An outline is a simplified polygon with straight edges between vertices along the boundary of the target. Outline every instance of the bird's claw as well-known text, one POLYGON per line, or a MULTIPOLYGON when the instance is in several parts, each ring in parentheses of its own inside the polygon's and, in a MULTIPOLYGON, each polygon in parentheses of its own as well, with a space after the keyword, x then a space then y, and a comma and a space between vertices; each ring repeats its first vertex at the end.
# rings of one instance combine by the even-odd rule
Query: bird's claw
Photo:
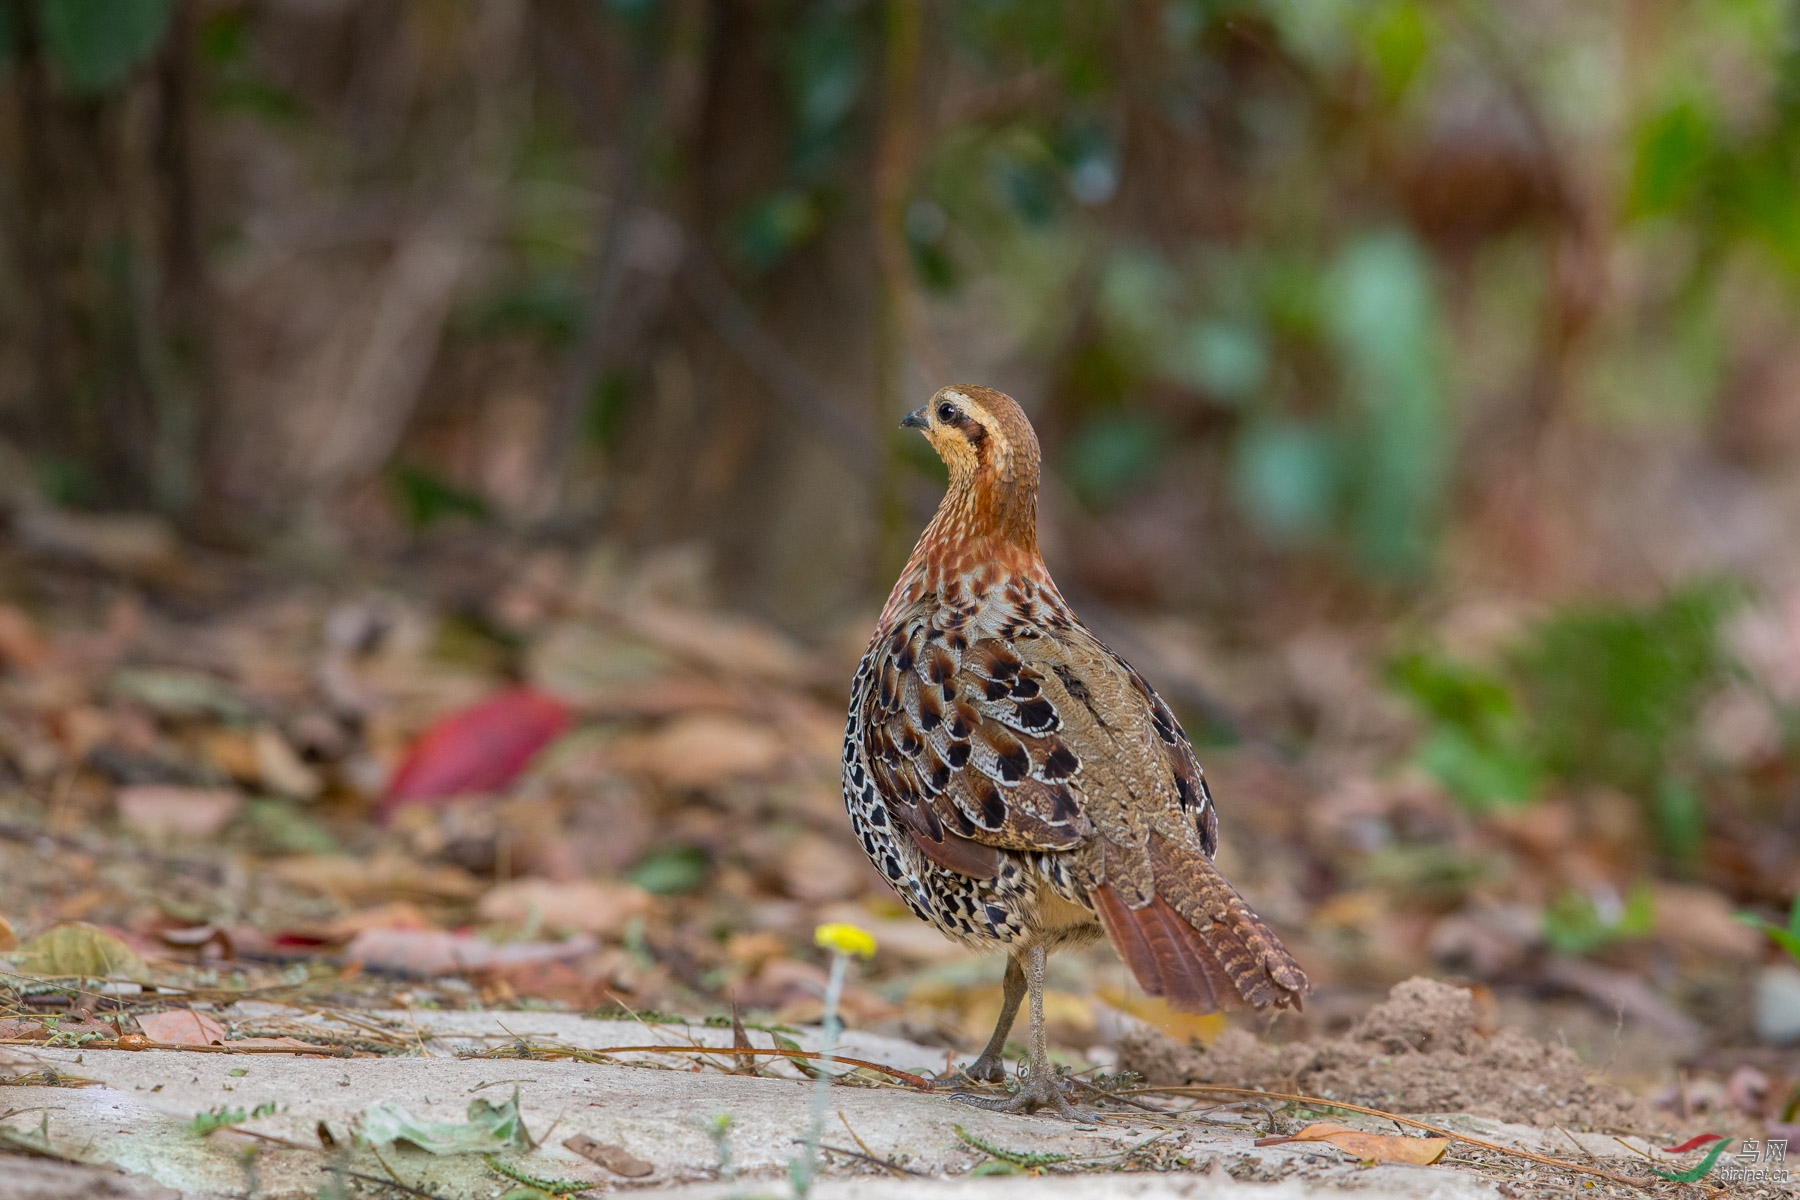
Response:
POLYGON ((1031 1072, 1022 1078, 1017 1091, 1008 1097, 979 1096, 967 1093, 952 1093, 952 1100, 990 1111, 1021 1115, 1033 1113, 1045 1108, 1056 1116, 1069 1121, 1079 1121, 1083 1119, 1070 1102, 1054 1072, 1031 1072))

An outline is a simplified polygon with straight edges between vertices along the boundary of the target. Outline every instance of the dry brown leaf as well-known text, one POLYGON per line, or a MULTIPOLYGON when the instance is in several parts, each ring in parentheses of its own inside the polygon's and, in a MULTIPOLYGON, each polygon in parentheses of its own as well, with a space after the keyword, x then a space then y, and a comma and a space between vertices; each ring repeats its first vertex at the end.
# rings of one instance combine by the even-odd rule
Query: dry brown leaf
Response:
POLYGON ((466 971, 492 971, 509 969, 536 963, 578 957, 595 949, 598 943, 591 936, 579 935, 558 943, 544 942, 497 944, 472 935, 435 930, 367 929, 356 935, 344 950, 345 961, 365 967, 422 976, 450 974, 466 971))
POLYGON ((225 1030, 219 1021, 209 1014, 187 1009, 172 1009, 164 1012, 137 1017, 140 1030, 154 1042, 178 1045, 201 1045, 222 1044, 225 1039, 225 1030))
POLYGON ((257 777, 264 788, 277 795, 311 799, 323 791, 323 785, 317 773, 301 759, 299 755, 282 735, 273 729, 258 729, 253 738, 253 748, 257 777))
POLYGON ((663 649, 725 675, 747 675, 791 684, 814 674, 812 662, 798 645, 774 629, 747 618, 695 610, 666 607, 644 607, 633 610, 627 618, 631 628, 663 649))
POLYGON ((653 734, 620 740, 615 750, 615 761, 626 769, 642 771, 670 787, 699 789, 717 785, 733 777, 761 775, 776 766, 784 755, 781 739, 767 726, 738 717, 702 713, 680 717, 653 734))
POLYGON ((1440 1137, 1409 1137, 1393 1134, 1369 1133, 1352 1129, 1334 1122, 1313 1122, 1292 1136, 1257 1139, 1255 1144, 1260 1147, 1300 1141, 1329 1143, 1351 1154, 1361 1161, 1431 1165, 1444 1157, 1450 1143, 1449 1139, 1440 1137))
POLYGON ((806 833, 795 839, 784 851, 781 862, 782 881, 788 894, 799 900, 815 903, 845 900, 860 894, 880 880, 859 848, 846 838, 842 841, 816 833, 806 833))
POLYGON ((426 929, 436 927, 418 905, 410 901, 395 901, 349 913, 328 923, 321 932, 326 941, 344 941, 367 929, 378 928, 401 929, 426 929))
POLYGON ((563 1144, 565 1148, 591 1161, 616 1174, 629 1178, 641 1178, 651 1175, 655 1168, 652 1164, 633 1155, 618 1145, 600 1142, 584 1132, 565 1139, 563 1144))
POLYGON ((233 789, 201 788, 149 784, 120 787, 116 796, 120 820, 129 828, 152 840, 202 840, 214 837, 227 825, 242 805, 242 796, 233 789))
POLYGON ((1747 960, 1754 959, 1761 949, 1762 934, 1736 919, 1735 908, 1723 894, 1711 888, 1667 882, 1653 883, 1654 933, 1658 939, 1700 955, 1747 960))
POLYGON ((495 888, 478 903, 477 913, 483 920, 515 926, 536 919, 549 928, 603 935, 621 932, 630 919, 648 912, 652 904, 651 896, 640 887, 626 882, 585 880, 565 882, 539 878, 518 880, 495 888))
POLYGON ((417 898, 446 901, 473 901, 486 890, 480 881, 464 869, 447 864, 427 865, 401 854, 382 854, 367 859, 332 855, 297 856, 276 861, 269 868, 284 881, 338 898, 349 906, 361 907, 398 899, 417 898))
POLYGON ((0 663, 22 672, 32 670, 41 665, 49 656, 49 650, 29 616, 13 605, 0 604, 0 663))

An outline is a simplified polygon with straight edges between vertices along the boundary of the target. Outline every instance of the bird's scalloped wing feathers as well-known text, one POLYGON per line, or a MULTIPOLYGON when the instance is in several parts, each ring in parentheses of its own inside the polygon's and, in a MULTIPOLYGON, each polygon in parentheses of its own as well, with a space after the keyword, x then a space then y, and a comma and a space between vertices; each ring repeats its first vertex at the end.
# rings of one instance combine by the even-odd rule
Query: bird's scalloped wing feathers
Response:
POLYGON ((1072 781, 1081 764, 1058 733, 1060 721, 1037 669, 1024 662, 1007 637, 970 638, 934 622, 934 611, 921 609, 903 615, 875 648, 876 662, 860 703, 864 755, 891 813, 900 824, 929 841, 927 855, 951 837, 1006 850, 1047 851, 1073 849, 1095 833, 1072 781))
POLYGON ((1043 636, 1015 643, 1021 656, 1047 680, 1046 692, 1065 732, 1065 741, 1087 758, 1074 778, 1085 811, 1108 839, 1120 846, 1142 846, 1149 827, 1187 822, 1196 832, 1200 849, 1209 857, 1217 850, 1217 815, 1200 766, 1182 728, 1161 698, 1131 666, 1077 623, 1043 636))

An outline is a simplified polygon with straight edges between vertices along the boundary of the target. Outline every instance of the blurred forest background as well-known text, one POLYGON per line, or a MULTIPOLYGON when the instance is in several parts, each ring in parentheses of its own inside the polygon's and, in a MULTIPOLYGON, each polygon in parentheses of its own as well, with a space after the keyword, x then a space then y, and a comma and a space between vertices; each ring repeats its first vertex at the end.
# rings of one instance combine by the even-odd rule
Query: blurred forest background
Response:
MULTIPOLYGON (((0 783, 19 822, 78 839, 99 828, 189 849, 217 833, 250 854, 371 855, 392 841, 460 876, 347 874, 307 928, 410 896, 413 924, 506 926, 508 880, 630 879, 652 899, 587 919, 610 949, 549 992, 652 1004, 735 993, 802 1007, 803 914, 882 902, 835 808, 835 742, 846 683, 877 606, 940 492, 942 468, 896 420, 945 382, 984 382, 1019 397, 1044 441, 1046 556, 1079 610, 1173 699, 1219 782, 1228 858, 1330 993, 1431 969, 1590 1011, 1601 1053, 1620 1013, 1649 1031, 1650 1063, 1800 1037, 1800 978, 1738 913, 1785 921, 1800 873, 1800 15, 1788 0, 1119 0, 7 0, 0 8, 0 645, 0 783), (406 794, 394 781, 412 735, 506 683, 554 693, 558 755, 406 794), (211 825, 167 788, 234 797, 211 825)), ((277 922, 243 894, 146 900, 128 883, 25 876, 0 901, 22 934, 76 916, 133 932, 277 922)), ((950 1003, 931 949, 891 921, 896 982, 864 1018, 950 1003)), ((369 920, 308 935, 339 946, 369 920)))

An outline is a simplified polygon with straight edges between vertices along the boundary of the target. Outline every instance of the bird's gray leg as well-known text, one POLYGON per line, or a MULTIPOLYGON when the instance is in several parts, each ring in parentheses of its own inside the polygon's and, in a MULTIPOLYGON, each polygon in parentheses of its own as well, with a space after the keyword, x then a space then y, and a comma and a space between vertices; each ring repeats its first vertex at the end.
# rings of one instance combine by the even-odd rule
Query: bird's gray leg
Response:
POLYGON ((995 1028, 986 1046, 977 1059, 961 1072, 976 1082, 1001 1083, 1005 1080, 1003 1056, 1005 1043, 1027 991, 1027 983, 1025 971, 1018 956, 1009 956, 1004 976, 1002 1006, 995 1028))
POLYGON ((1078 1120, 1077 1114, 1060 1088, 1048 1055, 1047 1036, 1044 1023, 1042 994, 1047 951, 1039 944, 1027 952, 1025 970, 1030 1007, 1030 1067, 1016 1094, 1006 1099, 958 1095, 954 1098, 966 1103, 996 1111, 1022 1114, 1046 1107, 1065 1119, 1078 1120))

